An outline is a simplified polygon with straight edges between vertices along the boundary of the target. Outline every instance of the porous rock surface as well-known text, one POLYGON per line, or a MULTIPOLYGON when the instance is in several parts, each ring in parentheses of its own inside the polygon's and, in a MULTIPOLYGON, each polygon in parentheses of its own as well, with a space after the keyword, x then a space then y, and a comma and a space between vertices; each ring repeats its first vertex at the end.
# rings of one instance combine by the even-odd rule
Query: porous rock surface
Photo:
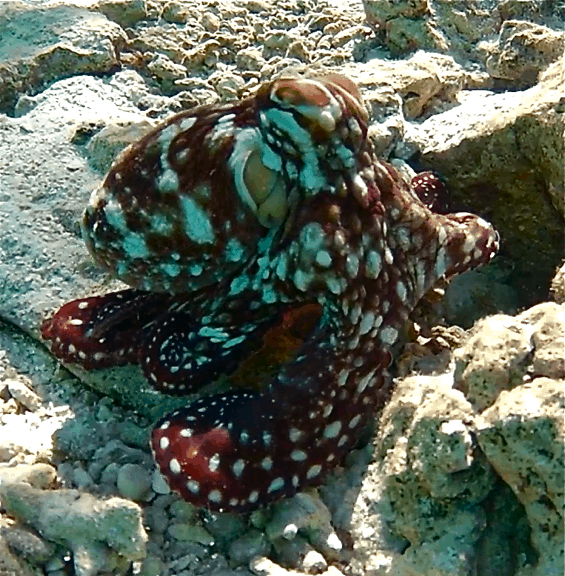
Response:
MULTIPOLYGON (((246 516, 206 513, 177 498, 155 470, 148 449, 148 434, 155 417, 190 399, 174 399, 152 392, 135 367, 89 373, 61 368, 36 339, 43 316, 69 299, 116 288, 90 263, 77 224, 88 197, 118 151, 168 115, 196 104, 243 96, 284 68, 326 67, 348 74, 358 83, 373 119, 369 130, 378 152, 410 176, 414 169, 437 168, 452 192, 453 209, 476 211, 495 223, 503 239, 503 253, 489 268, 458 278, 429 315, 469 328, 475 319, 547 300, 550 280, 563 255, 563 134, 562 16, 556 3, 540 1, 380 2, 349 3, 302 0, 232 2, 215 0, 14 0, 0 5, 0 574, 120 574, 209 576, 310 574, 376 576, 556 576, 563 573, 563 306, 546 302, 514 316, 498 314, 482 321, 470 332, 422 331, 400 352, 399 373, 418 371, 398 380, 393 396, 365 443, 321 487, 246 516)), ((562 272, 552 281, 555 300, 562 303, 562 272)))

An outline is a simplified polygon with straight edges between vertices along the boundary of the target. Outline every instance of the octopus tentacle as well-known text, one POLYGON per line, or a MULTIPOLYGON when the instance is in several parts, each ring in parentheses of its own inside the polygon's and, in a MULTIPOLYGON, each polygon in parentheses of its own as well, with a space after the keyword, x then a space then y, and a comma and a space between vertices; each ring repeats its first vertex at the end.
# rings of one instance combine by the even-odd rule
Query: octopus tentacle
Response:
POLYGON ((105 295, 74 300, 64 305, 50 318, 44 322, 41 328, 42 338, 50 342, 52 352, 65 362, 81 364, 87 370, 98 369, 137 362, 139 347, 143 338, 146 325, 161 315, 168 308, 170 298, 165 298, 161 295, 133 290, 124 290, 105 295))

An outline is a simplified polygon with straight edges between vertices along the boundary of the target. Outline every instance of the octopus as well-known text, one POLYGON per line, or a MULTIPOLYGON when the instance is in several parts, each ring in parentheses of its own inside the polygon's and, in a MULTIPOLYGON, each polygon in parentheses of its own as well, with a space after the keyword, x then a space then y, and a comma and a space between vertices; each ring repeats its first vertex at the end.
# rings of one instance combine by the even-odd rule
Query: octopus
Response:
POLYGON ((202 397, 156 422, 150 442, 156 463, 171 487, 190 503, 216 511, 246 512, 320 483, 357 443, 361 432, 387 400, 391 387, 388 369, 399 333, 416 304, 437 282, 491 261, 499 246, 498 234, 488 222, 470 213, 435 213, 428 198, 443 184, 431 173, 418 174, 412 184, 403 180, 391 164, 377 158, 367 132, 369 116, 355 82, 337 73, 311 77, 282 76, 262 85, 252 96, 238 101, 196 107, 171 117, 121 154, 91 198, 81 223, 87 248, 98 265, 131 287, 118 292, 70 301, 43 324, 42 335, 62 362, 79 364, 88 370, 137 362, 149 382, 163 394, 188 395, 222 375, 235 373, 250 357, 291 337, 273 374, 262 385, 249 364, 245 373, 246 385, 225 393, 202 397))

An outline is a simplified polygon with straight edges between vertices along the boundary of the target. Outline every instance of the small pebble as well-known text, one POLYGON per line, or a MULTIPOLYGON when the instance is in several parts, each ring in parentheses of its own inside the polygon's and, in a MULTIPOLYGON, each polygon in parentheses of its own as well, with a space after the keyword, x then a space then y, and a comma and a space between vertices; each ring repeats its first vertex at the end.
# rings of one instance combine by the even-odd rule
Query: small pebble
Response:
POLYGON ((84 469, 80 467, 76 467, 73 471, 73 475, 72 476, 74 485, 78 488, 85 488, 89 487, 93 485, 93 481, 89 474, 84 469))
POLYGON ((22 382, 18 380, 8 380, 7 382, 8 389, 12 397, 29 410, 33 412, 37 410, 42 404, 42 400, 38 395, 22 382))
POLYGON ((311 550, 307 552, 302 561, 302 568, 306 573, 311 574, 317 574, 323 572, 327 569, 327 563, 323 556, 318 552, 314 550, 311 550))
POLYGON ((137 464, 128 463, 124 465, 119 469, 117 477, 117 487, 121 496, 136 501, 142 500, 148 493, 152 485, 152 479, 149 471, 137 464))
POLYGON ((100 484, 110 487, 115 487, 117 482, 118 473, 121 467, 118 463, 111 463, 103 469, 100 475, 100 484))
POLYGON ((146 525, 150 529, 153 534, 160 534, 164 533, 168 525, 169 521, 168 515, 166 513, 162 508, 152 506, 144 509, 144 517, 146 525))
POLYGON ((170 525, 167 530, 168 534, 177 540, 189 542, 196 542, 205 545, 210 546, 214 543, 214 539, 206 529, 201 526, 195 525, 195 526, 182 523, 176 523, 170 525))
POLYGON ((238 564, 247 564, 253 558, 259 556, 266 556, 270 552, 271 546, 264 533, 256 529, 252 528, 238 539, 233 541, 229 548, 229 557, 238 564))
POLYGON ((43 564, 54 554, 54 545, 44 540, 38 535, 27 529, 14 526, 0 526, 0 537, 4 538, 9 547, 19 555, 35 564, 43 564))
POLYGON ((58 556, 54 556, 45 563, 44 566, 45 571, 51 574, 58 571, 65 569, 65 564, 62 558, 58 556))
POLYGON ((195 506, 190 503, 180 499, 176 500, 170 505, 169 512, 177 521, 182 521, 187 522, 191 520, 194 516, 196 512, 195 506))
POLYGON ((152 481, 151 486, 154 492, 158 494, 165 495, 170 494, 171 490, 165 479, 159 471, 156 468, 153 473, 152 481))
POLYGON ((159 576, 164 573, 165 567, 162 560, 158 557, 152 555, 148 555, 143 561, 141 568, 139 572, 139 576, 159 576))

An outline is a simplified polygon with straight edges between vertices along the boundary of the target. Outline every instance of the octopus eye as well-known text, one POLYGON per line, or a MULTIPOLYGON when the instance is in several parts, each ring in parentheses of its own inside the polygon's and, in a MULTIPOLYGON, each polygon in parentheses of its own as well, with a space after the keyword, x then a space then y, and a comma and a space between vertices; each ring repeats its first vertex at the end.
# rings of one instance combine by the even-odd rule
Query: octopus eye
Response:
POLYGON ((262 225, 268 228, 280 225, 288 212, 288 204, 286 190, 281 174, 268 168, 261 160, 261 153, 259 149, 255 149, 248 156, 243 172, 243 181, 249 194, 255 203, 257 218, 262 225))

